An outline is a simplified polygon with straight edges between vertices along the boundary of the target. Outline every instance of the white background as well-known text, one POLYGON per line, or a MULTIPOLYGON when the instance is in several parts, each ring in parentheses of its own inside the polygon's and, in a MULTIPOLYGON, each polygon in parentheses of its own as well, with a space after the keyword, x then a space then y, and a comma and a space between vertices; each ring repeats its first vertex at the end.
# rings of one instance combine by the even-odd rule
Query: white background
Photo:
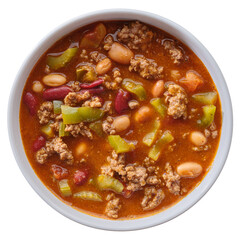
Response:
POLYGON ((223 1, 219 0, 214 1, 160 0, 156 1, 126 0, 117 1, 103 0, 64 0, 46 0, 1 1, 0 6, 0 96, 1 100, 0 121, 1 125, 0 142, 1 149, 0 172, 0 233, 1 239, 35 239, 101 239, 105 238, 122 239, 143 239, 147 238, 168 239, 240 239, 239 229, 240 225, 239 217, 240 211, 240 189, 239 185, 240 167, 239 151, 240 117, 240 94, 239 90, 240 84, 240 18, 238 0, 223 1), (226 164, 218 180, 201 201, 185 213, 173 220, 160 226, 154 227, 149 229, 131 232, 113 232, 98 230, 83 226, 68 219, 58 213, 50 207, 34 192, 21 173, 13 156, 8 139, 7 126, 7 106, 10 89, 18 70, 25 59, 38 42, 42 38, 57 26, 67 20, 87 12, 107 8, 118 8, 116 7, 139 9, 159 14, 180 24, 196 36, 208 49, 219 65, 226 79, 232 97, 234 117, 234 134, 230 153, 226 164))

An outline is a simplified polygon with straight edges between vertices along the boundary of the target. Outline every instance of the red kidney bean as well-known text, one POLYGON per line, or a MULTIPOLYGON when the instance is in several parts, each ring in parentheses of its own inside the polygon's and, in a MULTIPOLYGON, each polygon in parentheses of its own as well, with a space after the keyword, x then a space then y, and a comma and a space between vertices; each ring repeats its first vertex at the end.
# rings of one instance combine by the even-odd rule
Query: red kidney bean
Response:
POLYGON ((104 81, 103 79, 99 79, 90 84, 84 83, 79 86, 83 89, 89 89, 94 88, 101 85, 104 81))
POLYGON ((40 149, 45 146, 46 141, 44 137, 42 136, 40 136, 34 141, 33 146, 33 151, 35 152, 39 150, 40 149))
POLYGON ((120 89, 117 94, 115 100, 115 108, 116 112, 120 114, 121 113, 125 110, 129 109, 128 102, 131 98, 131 94, 128 92, 124 91, 121 89, 120 89))
POLYGON ((80 93, 82 93, 86 91, 90 91, 88 92, 93 95, 98 94, 100 94, 104 92, 106 90, 101 86, 98 87, 89 89, 86 89, 80 90, 80 93))
POLYGON ((36 96, 29 92, 28 92, 24 95, 23 100, 24 102, 27 106, 31 115, 35 115, 37 111, 37 107, 38 103, 36 96))
POLYGON ((66 178, 68 175, 69 174, 67 169, 55 164, 54 163, 51 167, 51 171, 56 179, 59 180, 66 178))
POLYGON ((73 180, 76 185, 80 185, 84 184, 87 180, 88 176, 88 170, 86 169, 82 169, 84 170, 77 170, 74 174, 73 180))
POLYGON ((43 98, 46 100, 60 100, 64 99, 66 95, 70 92, 72 92, 72 89, 68 86, 66 85, 62 85, 64 86, 57 87, 46 89, 43 93, 43 98))

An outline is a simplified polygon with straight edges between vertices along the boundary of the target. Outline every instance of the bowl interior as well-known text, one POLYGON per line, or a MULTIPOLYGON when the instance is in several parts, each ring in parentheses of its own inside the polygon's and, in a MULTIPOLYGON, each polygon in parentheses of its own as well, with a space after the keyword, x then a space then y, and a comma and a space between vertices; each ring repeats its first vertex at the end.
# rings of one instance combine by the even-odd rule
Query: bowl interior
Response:
POLYGON ((84 15, 77 18, 59 27, 42 40, 32 53, 23 64, 16 78, 9 98, 8 115, 8 123, 9 137, 16 160, 23 174, 29 183, 40 196, 51 206, 59 212, 69 218, 79 223, 97 228, 111 230, 130 230, 141 229, 163 223, 177 216, 185 211, 195 204, 210 188, 217 178, 223 168, 230 146, 232 135, 232 108, 229 93, 223 76, 218 66, 213 58, 204 46, 191 34, 182 27, 171 21, 154 14, 140 11, 123 9, 105 10, 84 15), (189 195, 175 205, 160 213, 150 216, 133 220, 110 220, 94 217, 80 212, 65 204, 49 191, 38 178, 31 167, 26 157, 23 147, 20 133, 19 120, 19 111, 22 92, 27 78, 35 64, 42 54, 56 41, 65 35, 80 27, 93 22, 103 20, 138 20, 157 27, 169 33, 177 38, 185 44, 190 47, 206 66, 216 85, 220 96, 222 107, 222 129, 219 147, 213 164, 209 172, 198 187, 193 190, 189 195))

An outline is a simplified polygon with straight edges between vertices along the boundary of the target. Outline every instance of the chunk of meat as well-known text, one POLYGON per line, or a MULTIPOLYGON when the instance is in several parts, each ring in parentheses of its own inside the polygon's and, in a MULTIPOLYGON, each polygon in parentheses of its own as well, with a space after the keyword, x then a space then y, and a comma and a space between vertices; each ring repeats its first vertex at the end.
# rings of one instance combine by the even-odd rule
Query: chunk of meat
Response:
POLYGON ((68 94, 64 99, 64 101, 65 105, 74 106, 75 106, 81 102, 90 98, 91 97, 91 93, 90 95, 89 91, 85 91, 83 92, 72 92, 68 93, 68 94))
POLYGON ((157 207, 162 201, 165 197, 165 196, 164 192, 160 189, 157 190, 155 187, 146 187, 144 193, 144 197, 141 203, 143 210, 151 210, 157 207))
POLYGON ((163 43, 162 43, 165 49, 166 50, 167 50, 171 57, 171 58, 175 64, 178 64, 183 60, 184 56, 182 51, 178 46, 177 48, 175 42, 168 40, 164 40, 163 43))
POLYGON ((89 100, 85 101, 82 105, 82 107, 88 107, 97 108, 101 108, 102 106, 102 99, 96 96, 93 97, 89 100))
POLYGON ((112 135, 116 133, 116 130, 113 124, 114 119, 110 116, 108 116, 104 122, 103 120, 102 127, 103 130, 106 134, 111 135, 112 135))
POLYGON ((90 130, 87 126, 86 127, 82 121, 81 123, 77 124, 67 124, 65 128, 65 132, 69 132, 73 137, 77 137, 77 136, 81 135, 85 137, 88 137, 89 139, 93 139, 93 136, 90 130))
POLYGON ((111 90, 115 90, 119 88, 119 86, 121 83, 123 79, 121 76, 121 74, 119 70, 120 69, 115 68, 113 72, 113 82, 112 79, 108 75, 103 79, 105 79, 104 84, 107 89, 111 90))
POLYGON ((187 107, 188 101, 187 96, 183 88, 176 84, 171 84, 169 85, 168 86, 168 91, 167 91, 163 94, 166 96, 165 101, 167 104, 168 102, 168 108, 167 113, 175 119, 183 117, 183 119, 186 119, 187 117, 187 107))
POLYGON ((72 153, 68 148, 67 144, 63 142, 63 141, 61 138, 57 137, 51 141, 47 141, 45 147, 41 148, 36 154, 36 159, 38 163, 42 164, 46 162, 47 158, 51 156, 55 153, 59 154, 60 160, 65 162, 70 165, 72 165, 74 160, 72 153))
POLYGON ((179 195, 180 191, 180 177, 177 173, 173 172, 173 170, 170 164, 168 162, 165 167, 166 172, 162 175, 163 179, 165 180, 166 186, 169 190, 169 192, 175 195, 179 195))
POLYGON ((111 167, 110 165, 105 165, 101 167, 101 174, 106 175, 113 177, 114 176, 114 172, 111 167))
POLYGON ((197 72, 193 71, 188 71, 186 74, 185 78, 180 79, 180 81, 179 81, 182 85, 186 87, 189 92, 193 92, 203 84, 203 80, 202 78, 197 72))
POLYGON ((111 35, 107 35, 104 40, 104 48, 107 52, 108 51, 110 50, 112 45, 114 41, 112 36, 111 35))
POLYGON ((112 171, 117 173, 121 176, 125 176, 126 175, 125 166, 125 155, 123 154, 118 154, 114 151, 112 151, 112 156, 108 156, 107 158, 107 162, 108 162, 110 167, 112 170, 112 171))
POLYGON ((129 71, 133 72, 134 71, 139 73, 141 77, 142 77, 149 80, 160 78, 162 77, 163 67, 157 65, 157 64, 154 60, 148 59, 143 56, 136 56, 130 60, 130 62, 129 71))
POLYGON ((129 165, 125 167, 126 175, 126 177, 129 182, 127 186, 127 190, 136 191, 140 190, 144 186, 146 185, 146 180, 148 176, 147 171, 145 167, 132 165, 129 165))
POLYGON ((146 183, 150 185, 156 185, 161 183, 161 180, 155 175, 151 176, 150 176, 146 179, 146 183))
POLYGON ((38 111, 38 116, 40 124, 47 124, 50 120, 54 119, 55 115, 53 111, 53 103, 49 101, 45 102, 44 101, 41 105, 39 110, 38 111))
POLYGON ((135 22, 130 23, 130 25, 126 25, 122 28, 120 32, 118 32, 117 37, 119 41, 125 44, 131 49, 138 50, 140 49, 145 51, 150 44, 154 35, 152 31, 150 31, 148 27, 145 25, 137 21, 135 22))
POLYGON ((76 92, 80 91, 81 90, 80 83, 79 81, 73 81, 69 83, 68 84, 73 91, 76 92))
POLYGON ((112 193, 107 195, 106 199, 108 202, 105 209, 105 213, 108 217, 116 219, 117 217, 118 219, 118 214, 120 209, 121 209, 120 199, 115 196, 116 195, 112 193))

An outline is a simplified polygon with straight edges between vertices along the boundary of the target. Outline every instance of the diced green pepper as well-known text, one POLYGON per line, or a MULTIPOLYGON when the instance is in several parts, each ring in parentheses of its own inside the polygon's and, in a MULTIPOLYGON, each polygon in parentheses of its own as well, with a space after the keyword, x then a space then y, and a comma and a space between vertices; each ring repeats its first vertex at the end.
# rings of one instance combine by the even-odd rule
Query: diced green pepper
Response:
POLYGON ((162 118, 165 117, 166 113, 166 109, 167 109, 163 102, 163 100, 159 98, 155 98, 150 101, 151 104, 154 108, 160 115, 162 118))
POLYGON ((47 64, 51 69, 56 70, 65 66, 66 66, 67 63, 71 61, 71 60, 76 54, 78 50, 78 48, 68 48, 67 50, 63 52, 60 56, 47 56, 47 64))
POLYGON ((63 105, 63 102, 58 100, 54 100, 53 103, 54 113, 57 114, 61 114, 61 105, 63 105))
POLYGON ((67 132, 65 131, 65 127, 66 125, 62 122, 60 122, 59 129, 59 137, 69 136, 69 132, 67 132))
POLYGON ((71 107, 66 105, 62 105, 61 107, 62 113, 63 123, 66 124, 74 124, 82 122, 93 122, 98 120, 102 118, 104 114, 104 111, 98 108, 84 107, 71 107))
POLYGON ((97 121, 89 124, 89 128, 95 132, 99 137, 103 137, 104 136, 104 132, 102 128, 102 121, 97 121))
POLYGON ((153 143, 156 137, 156 136, 161 124, 160 125, 160 120, 156 119, 154 122, 152 131, 145 135, 143 139, 143 143, 148 146, 151 146, 153 143))
POLYGON ((62 179, 64 180, 59 181, 59 187, 61 194, 65 197, 71 196, 72 194, 71 189, 68 183, 68 180, 66 179, 62 179))
POLYGON ((110 190, 114 191, 118 193, 121 193, 123 191, 124 187, 122 183, 118 180, 114 178, 107 175, 99 175, 96 180, 96 184, 100 190, 110 190))
POLYGON ((54 137, 54 132, 50 125, 52 122, 49 122, 48 124, 41 127, 41 131, 49 138, 50 138, 54 137))
POLYGON ((146 91, 142 85, 138 82, 136 82, 130 79, 126 78, 123 81, 122 85, 124 89, 125 88, 128 91, 136 95, 140 101, 142 101, 146 100, 147 96, 146 91))
POLYGON ((217 99, 217 93, 215 92, 207 92, 205 93, 200 93, 192 95, 192 98, 197 102, 207 105, 211 105, 216 103, 217 99))
POLYGON ((81 66, 76 69, 77 80, 79 81, 86 82, 92 82, 96 80, 97 80, 97 75, 93 67, 89 66, 85 65, 87 66, 81 66))
POLYGON ((200 121, 199 119, 197 122, 200 126, 204 127, 208 128, 206 127, 210 126, 214 119, 215 114, 216 110, 216 106, 212 105, 205 105, 207 106, 203 106, 203 115, 200 121))
POLYGON ((118 135, 109 135, 108 137, 108 141, 109 143, 114 149, 117 153, 122 153, 129 152, 135 149, 135 147, 133 143, 129 143, 127 142, 118 135))
POLYGON ((102 201, 102 199, 100 195, 94 192, 90 191, 81 191, 79 192, 78 192, 74 194, 73 195, 74 198, 79 198, 83 200, 99 201, 102 201))
POLYGON ((157 161, 161 153, 165 146, 174 140, 174 138, 169 131, 165 131, 161 137, 150 150, 148 156, 152 159, 156 161, 157 161))

